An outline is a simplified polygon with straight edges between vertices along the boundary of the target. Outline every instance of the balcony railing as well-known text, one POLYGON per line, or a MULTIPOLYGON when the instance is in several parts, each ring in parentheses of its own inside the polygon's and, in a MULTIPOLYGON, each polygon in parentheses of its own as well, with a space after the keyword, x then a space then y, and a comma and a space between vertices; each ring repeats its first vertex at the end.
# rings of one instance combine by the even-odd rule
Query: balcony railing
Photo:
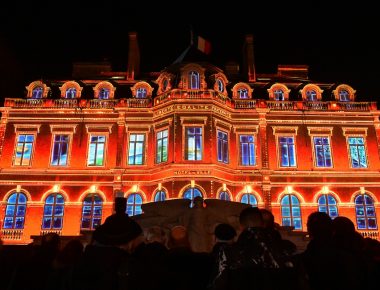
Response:
POLYGON ((365 238, 371 238, 377 240, 379 240, 379 232, 377 231, 360 231, 360 234, 365 238))
MULTIPOLYGON (((259 99, 248 99, 250 100, 236 99, 232 100, 228 97, 218 92, 211 90, 198 91, 192 90, 182 90, 174 89, 172 91, 162 94, 154 99, 154 104, 157 105, 171 100, 182 99, 198 99, 196 100, 209 99, 214 100, 224 105, 238 109, 246 109, 267 108, 274 111, 295 111, 299 110, 308 111, 342 111, 365 112, 373 110, 377 110, 377 106, 376 102, 340 102, 330 101, 326 102, 320 101, 313 102, 301 101, 271 101, 259 99)), ((148 108, 152 107, 152 99, 113 99, 109 100, 97 99, 88 100, 82 99, 19 99, 6 98, 3 106, 14 108, 25 108, 32 109, 36 108, 71 109, 77 108, 88 109, 111 109, 116 107, 123 108, 148 108)))
POLYGON ((55 233, 61 236, 62 234, 62 230, 41 230, 40 233, 41 236, 45 235, 49 233, 55 233))
POLYGON ((2 229, 1 232, 1 238, 4 240, 21 240, 23 235, 23 229, 2 229))

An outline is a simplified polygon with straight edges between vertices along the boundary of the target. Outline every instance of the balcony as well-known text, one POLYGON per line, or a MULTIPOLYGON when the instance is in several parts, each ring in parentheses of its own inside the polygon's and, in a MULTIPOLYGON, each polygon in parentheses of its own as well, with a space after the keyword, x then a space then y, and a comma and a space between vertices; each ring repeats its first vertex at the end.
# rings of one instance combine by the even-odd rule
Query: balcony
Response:
POLYGON ((175 99, 211 99, 226 105, 230 105, 230 99, 226 96, 222 94, 219 92, 211 90, 185 90, 173 89, 172 91, 168 92, 156 97, 155 100, 155 105, 156 105, 175 99))
POLYGON ((234 102, 234 108, 237 109, 251 109, 256 108, 256 100, 251 100, 235 99, 234 102))
POLYGON ((4 240, 21 240, 23 236, 23 229, 2 229, 1 232, 1 238, 4 240))
POLYGON ((377 231, 359 231, 360 234, 365 238, 369 238, 377 240, 379 240, 379 232, 377 231))

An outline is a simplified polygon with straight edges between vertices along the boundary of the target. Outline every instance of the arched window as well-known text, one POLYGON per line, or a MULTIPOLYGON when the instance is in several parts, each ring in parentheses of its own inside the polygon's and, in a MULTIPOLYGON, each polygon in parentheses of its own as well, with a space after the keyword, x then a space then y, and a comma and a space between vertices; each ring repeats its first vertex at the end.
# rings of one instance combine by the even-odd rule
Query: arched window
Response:
POLYGON ((339 100, 343 102, 350 101, 350 95, 348 91, 343 89, 339 91, 339 100))
POLYGON ((76 98, 76 88, 68 88, 66 91, 65 97, 67 98, 65 99, 72 99, 76 98))
POLYGON ((167 90, 169 82, 168 79, 164 79, 163 83, 161 84, 163 84, 162 89, 163 93, 164 92, 167 90))
POLYGON ((224 90, 224 84, 222 80, 220 79, 217 80, 218 90, 219 92, 223 92, 224 90))
POLYGON ((274 99, 277 101, 283 101, 285 100, 284 91, 280 89, 276 89, 274 92, 274 99))
POLYGON ((326 213, 333 219, 338 216, 338 212, 336 199, 330 194, 322 194, 318 199, 318 211, 320 212, 324 212, 326 213))
POLYGON ((154 200, 155 202, 164 201, 166 200, 166 195, 165 191, 161 190, 160 190, 156 192, 154 198, 154 200))
POLYGON ((239 98, 242 99, 247 99, 248 97, 248 90, 245 88, 240 88, 237 90, 239 98))
POLYGON ((200 80, 199 73, 195 71, 190 71, 189 74, 189 89, 199 89, 200 87, 200 80))
POLYGON ((99 91, 99 99, 109 99, 110 94, 110 90, 106 88, 101 88, 99 91))
POLYGON ((134 194, 130 194, 127 199, 127 207, 126 211, 129 216, 132 216, 137 215, 142 213, 142 211, 141 206, 143 202, 142 196, 138 193, 132 193, 134 194))
POLYGON ((306 95, 307 101, 308 101, 312 102, 317 101, 317 92, 314 90, 308 90, 307 92, 306 90, 306 95))
POLYGON ((64 200, 63 196, 59 193, 52 193, 46 198, 45 203, 44 210, 43 214, 42 229, 48 229, 46 230, 55 229, 62 229, 63 225, 64 204, 64 200))
POLYGON ((4 229, 23 229, 24 227, 25 216, 26 210, 26 204, 27 200, 26 195, 20 192, 16 192, 12 194, 11 194, 8 199, 7 201, 3 226, 4 229))
POLYGON ((250 193, 246 193, 241 196, 240 202, 243 203, 251 205, 253 207, 257 207, 257 200, 255 196, 254 195, 250 193))
POLYGON ((219 194, 219 199, 222 200, 230 201, 231 199, 229 193, 226 191, 221 191, 219 194))
POLYGON ((286 194, 281 200, 282 225, 285 226, 294 226, 294 229, 300 230, 302 229, 301 214, 300 204, 298 199, 295 195, 291 194, 286 194))
POLYGON ((201 192, 198 188, 194 187, 191 187, 186 190, 183 195, 183 198, 188 199, 192 200, 191 201, 190 207, 194 206, 193 205, 193 199, 198 196, 203 197, 202 193, 201 192))
POLYGON ((38 99, 42 98, 43 92, 43 88, 38 86, 39 87, 35 87, 32 92, 32 98, 34 99, 38 99))
POLYGON ((142 87, 138 88, 137 87, 136 94, 136 98, 146 98, 147 96, 147 92, 146 88, 140 88, 142 87))
POLYGON ((101 197, 97 194, 88 194, 83 201, 82 210, 81 230, 82 229, 92 230, 94 229, 101 224, 102 214, 102 205, 103 201, 101 197))
POLYGON ((377 229, 376 213, 375 210, 373 199, 367 194, 360 194, 356 196, 355 201, 355 206, 357 223, 358 229, 362 230, 363 229, 377 229))

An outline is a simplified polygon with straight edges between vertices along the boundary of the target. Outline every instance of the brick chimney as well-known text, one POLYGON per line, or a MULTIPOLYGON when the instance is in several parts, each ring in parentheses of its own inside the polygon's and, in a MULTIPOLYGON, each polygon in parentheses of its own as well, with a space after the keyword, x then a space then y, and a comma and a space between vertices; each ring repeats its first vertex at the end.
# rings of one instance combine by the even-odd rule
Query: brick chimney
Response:
POLYGON ((137 33, 135 32, 130 32, 129 35, 129 44, 128 59, 127 76, 127 80, 134 80, 136 75, 137 76, 138 76, 140 71, 140 56, 137 38, 137 33))
POLYGON ((243 60, 244 58, 243 65, 244 73, 247 73, 248 81, 250 82, 254 82, 256 81, 256 77, 254 59, 253 39, 253 35, 246 35, 243 50, 243 60))

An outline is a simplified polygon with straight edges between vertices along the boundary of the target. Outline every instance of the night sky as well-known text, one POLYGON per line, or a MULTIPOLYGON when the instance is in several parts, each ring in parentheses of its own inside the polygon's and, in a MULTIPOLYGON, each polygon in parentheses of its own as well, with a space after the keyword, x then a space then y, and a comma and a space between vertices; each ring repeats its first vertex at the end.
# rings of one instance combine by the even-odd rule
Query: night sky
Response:
POLYGON ((380 96, 377 88, 379 81, 380 49, 375 45, 380 35, 380 31, 375 8, 371 7, 360 8, 349 5, 334 7, 321 1, 315 2, 311 1, 306 7, 303 2, 292 1, 279 5, 250 2, 253 8, 248 8, 243 5, 234 5, 240 1, 232 1, 227 5, 216 2, 209 3, 213 8, 204 9, 206 1, 194 5, 192 1, 182 2, 175 7, 167 2, 154 2, 155 4, 140 1, 143 5, 130 5, 128 1, 108 1, 98 4, 82 4, 77 1, 51 2, 45 5, 34 0, 32 4, 17 2, 3 9, 0 22, 0 97, 24 97, 25 87, 29 82, 38 79, 70 78, 72 61, 93 61, 110 60, 115 71, 126 71, 128 51, 128 31, 137 31, 141 53, 142 71, 159 71, 173 62, 189 44, 189 28, 191 24, 195 32, 212 42, 210 61, 222 68, 224 63, 231 60, 241 61, 241 51, 244 35, 250 32, 254 37, 256 67, 258 73, 274 73, 278 64, 307 64, 310 68, 310 78, 317 82, 347 83, 357 90, 357 100, 377 100, 380 96))

